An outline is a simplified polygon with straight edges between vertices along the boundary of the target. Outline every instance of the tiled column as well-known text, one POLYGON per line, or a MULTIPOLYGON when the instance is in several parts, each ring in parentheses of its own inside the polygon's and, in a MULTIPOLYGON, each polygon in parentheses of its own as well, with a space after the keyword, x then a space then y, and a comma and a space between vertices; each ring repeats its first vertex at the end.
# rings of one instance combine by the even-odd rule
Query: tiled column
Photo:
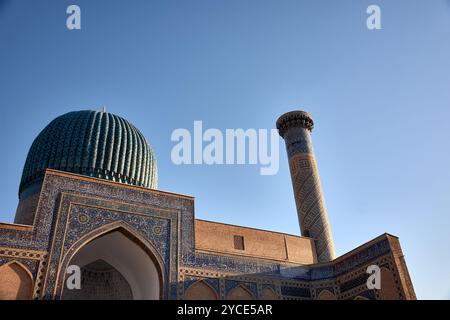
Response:
POLYGON ((333 260, 335 256, 334 246, 325 203, 320 182, 319 173, 317 167, 311 139, 311 134, 314 124, 312 117, 306 112, 300 111, 292 111, 281 116, 277 121, 277 128, 281 136, 285 141, 288 157, 298 216, 302 235, 308 237, 315 239, 316 251, 319 262, 325 262, 333 260))

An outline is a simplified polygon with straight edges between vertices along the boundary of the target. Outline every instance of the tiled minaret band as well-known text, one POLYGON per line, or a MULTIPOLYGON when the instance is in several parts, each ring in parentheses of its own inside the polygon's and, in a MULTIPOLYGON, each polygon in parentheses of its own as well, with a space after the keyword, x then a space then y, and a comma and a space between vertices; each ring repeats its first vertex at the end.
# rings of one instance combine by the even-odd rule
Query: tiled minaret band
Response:
POLYGON ((288 157, 298 216, 302 235, 315 239, 316 250, 319 263, 333 260, 335 256, 334 246, 326 208, 311 139, 311 134, 314 124, 312 117, 306 112, 300 111, 293 111, 282 115, 277 121, 277 128, 281 136, 285 141, 288 157))

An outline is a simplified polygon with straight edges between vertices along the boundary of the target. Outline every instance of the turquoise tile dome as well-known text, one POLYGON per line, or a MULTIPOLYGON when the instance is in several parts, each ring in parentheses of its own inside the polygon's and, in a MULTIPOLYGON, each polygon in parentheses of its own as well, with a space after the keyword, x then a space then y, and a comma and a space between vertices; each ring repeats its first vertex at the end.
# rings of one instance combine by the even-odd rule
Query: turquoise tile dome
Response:
POLYGON ((70 112, 58 117, 49 123, 41 132, 34 141, 29 151, 24 168, 19 189, 19 195, 29 187, 41 182, 47 168, 134 185, 153 189, 157 189, 157 170, 155 154, 147 141, 141 132, 126 120, 116 115, 106 112, 85 110, 81 111, 70 112))

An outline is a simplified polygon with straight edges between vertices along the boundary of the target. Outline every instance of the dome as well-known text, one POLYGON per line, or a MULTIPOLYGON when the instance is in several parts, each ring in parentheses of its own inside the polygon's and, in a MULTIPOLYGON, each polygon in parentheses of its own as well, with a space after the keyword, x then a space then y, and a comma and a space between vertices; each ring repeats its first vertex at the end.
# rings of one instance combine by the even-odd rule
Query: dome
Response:
POLYGON ((152 149, 141 132, 126 120, 110 113, 85 110, 81 111, 70 112, 56 118, 45 127, 34 141, 29 151, 23 171, 19 191, 19 195, 29 187, 41 181, 47 168, 134 185, 150 188, 157 188, 157 172, 155 155, 152 149))

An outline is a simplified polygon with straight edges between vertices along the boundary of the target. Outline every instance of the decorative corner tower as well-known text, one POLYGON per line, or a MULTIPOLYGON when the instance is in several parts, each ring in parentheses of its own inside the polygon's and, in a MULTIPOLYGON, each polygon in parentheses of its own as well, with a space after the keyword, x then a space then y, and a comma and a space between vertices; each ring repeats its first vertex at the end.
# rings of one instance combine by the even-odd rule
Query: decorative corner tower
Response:
POLYGON ((302 235, 308 237, 315 239, 316 252, 319 262, 327 262, 333 260, 335 256, 334 246, 326 207, 320 182, 319 174, 312 145, 311 134, 314 124, 313 120, 309 113, 302 111, 293 111, 284 114, 277 120, 276 125, 280 135, 285 141, 288 157, 298 216, 302 235))

